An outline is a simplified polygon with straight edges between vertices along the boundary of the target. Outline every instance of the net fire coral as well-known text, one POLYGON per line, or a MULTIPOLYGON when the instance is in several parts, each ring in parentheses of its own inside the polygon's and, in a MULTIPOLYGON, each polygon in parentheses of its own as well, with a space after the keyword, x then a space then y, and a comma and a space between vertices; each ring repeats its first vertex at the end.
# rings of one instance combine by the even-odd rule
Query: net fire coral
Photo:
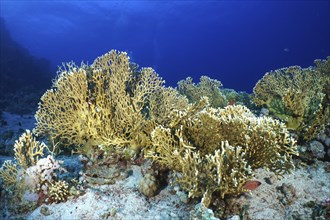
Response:
POLYGON ((254 96, 253 100, 256 105, 261 106, 266 106, 272 115, 280 119, 286 123, 287 127, 296 131, 303 139, 308 141, 313 139, 324 130, 326 126, 330 125, 330 92, 329 88, 330 82, 330 56, 325 60, 319 60, 315 61, 317 67, 302 68, 298 66, 293 66, 272 71, 265 74, 263 78, 259 80, 253 90, 254 96))
MULTIPOLYGON (((296 154, 295 141, 290 135, 284 124, 276 120, 270 118, 264 117, 259 118, 253 115, 246 107, 238 105, 228 106, 223 109, 216 109, 207 106, 207 101, 204 97, 199 103, 191 106, 184 111, 173 112, 173 122, 168 127, 158 126, 152 133, 153 147, 150 148, 146 155, 154 160, 164 167, 174 170, 177 174, 177 181, 184 189, 188 191, 190 197, 199 197, 203 196, 211 197, 218 193, 223 199, 225 195, 234 195, 245 191, 244 184, 253 177, 253 170, 260 168, 265 168, 280 176, 291 171, 294 167, 292 156, 296 154)), ((204 198, 208 201, 212 198, 204 198)))
POLYGON ((91 152, 93 148, 106 151, 112 150, 115 148, 123 148, 128 147, 134 150, 138 150, 142 147, 149 144, 148 129, 152 128, 152 123, 147 117, 147 109, 155 109, 152 104, 158 105, 162 109, 162 104, 153 102, 151 96, 157 91, 165 90, 163 86, 163 80, 150 68, 142 68, 135 76, 130 67, 129 58, 126 53, 113 50, 106 54, 96 59, 94 63, 90 66, 84 66, 79 67, 72 64, 68 64, 66 69, 60 69, 58 78, 55 82, 52 89, 48 90, 41 99, 38 110, 35 116, 37 121, 37 126, 35 132, 38 134, 45 134, 67 145, 74 145, 81 146, 80 152, 91 156, 91 152))

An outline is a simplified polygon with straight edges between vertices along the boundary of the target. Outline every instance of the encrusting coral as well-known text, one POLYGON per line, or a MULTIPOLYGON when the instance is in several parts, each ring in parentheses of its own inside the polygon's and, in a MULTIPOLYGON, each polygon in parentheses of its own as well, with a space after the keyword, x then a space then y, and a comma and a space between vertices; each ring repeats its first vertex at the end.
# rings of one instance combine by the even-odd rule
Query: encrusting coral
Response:
POLYGON ((26 169, 22 176, 24 187, 28 189, 28 190, 32 192, 41 193, 45 195, 47 195, 49 191, 49 187, 57 180, 57 171, 58 171, 62 170, 61 165, 61 161, 55 160, 53 156, 49 155, 45 158, 41 158, 37 163, 37 164, 26 169))
POLYGON ((136 153, 144 146, 150 145, 150 139, 149 135, 157 119, 165 120, 165 115, 183 99, 172 90, 163 87, 164 82, 152 68, 143 68, 138 72, 133 72, 130 68, 129 58, 125 52, 112 51, 96 59, 91 66, 83 65, 79 67, 71 63, 67 64, 66 69, 60 69, 58 79, 54 82, 53 87, 42 96, 38 111, 35 116, 37 121, 35 132, 40 135, 44 134, 67 145, 76 145, 82 147, 77 151, 93 158, 93 151, 113 152, 117 147, 121 153, 126 147, 136 153))
POLYGON ((265 117, 256 118, 246 107, 238 105, 228 106, 223 109, 217 109, 208 107, 207 99, 203 98, 199 103, 192 105, 184 111, 174 111, 172 123, 167 127, 160 126, 156 127, 152 133, 153 146, 147 151, 146 156, 156 161, 164 167, 174 170, 177 174, 177 181, 184 189, 188 191, 190 197, 197 197, 206 196, 208 201, 216 191, 223 198, 225 195, 238 194, 245 191, 244 184, 253 177, 253 170, 262 167, 268 169, 278 175, 282 175, 288 172, 294 168, 292 156, 296 154, 295 140, 291 137, 284 124, 276 120, 265 117))
POLYGON ((323 131, 326 126, 330 124, 330 103, 329 99, 330 93, 329 89, 330 81, 330 57, 325 60, 316 60, 316 67, 302 68, 298 66, 294 66, 273 71, 266 73, 262 79, 258 81, 253 91, 254 95, 253 102, 259 106, 266 106, 269 110, 271 114, 285 122, 288 128, 295 130, 305 140, 310 140, 316 137, 319 133, 323 131))

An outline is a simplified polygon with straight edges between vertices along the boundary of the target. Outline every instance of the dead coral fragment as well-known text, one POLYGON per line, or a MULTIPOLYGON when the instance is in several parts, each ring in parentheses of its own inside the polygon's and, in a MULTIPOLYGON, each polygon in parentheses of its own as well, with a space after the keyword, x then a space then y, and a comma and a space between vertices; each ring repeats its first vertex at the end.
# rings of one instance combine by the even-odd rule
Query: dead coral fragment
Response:
POLYGON ((58 179, 57 176, 57 171, 64 171, 64 169, 59 165, 63 162, 55 160, 51 155, 49 155, 45 158, 43 158, 38 161, 36 165, 30 167, 25 170, 21 177, 23 181, 22 182, 22 187, 21 185, 22 190, 27 190, 31 192, 38 193, 40 193, 44 195, 48 195, 50 186, 58 179))
POLYGON ((15 158, 20 166, 25 169, 36 164, 39 159, 39 157, 42 157, 44 149, 47 146, 43 143, 38 142, 40 141, 36 141, 36 139, 29 130, 27 130, 23 133, 19 139, 15 141, 14 150, 15 154, 15 158))
POLYGON ((158 184, 156 179, 152 174, 148 173, 141 179, 141 180, 139 184, 139 191, 143 194, 148 197, 152 197, 155 196, 159 189, 158 188, 158 184))

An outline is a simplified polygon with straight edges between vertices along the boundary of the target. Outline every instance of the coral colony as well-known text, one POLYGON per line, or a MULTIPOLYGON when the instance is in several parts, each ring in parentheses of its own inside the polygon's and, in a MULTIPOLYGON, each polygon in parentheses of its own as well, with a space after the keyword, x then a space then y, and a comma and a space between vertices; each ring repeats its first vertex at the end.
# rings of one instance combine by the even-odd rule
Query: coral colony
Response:
MULTIPOLYGON (((203 76, 198 84, 194 84, 191 78, 180 81, 177 89, 165 87, 163 79, 151 68, 138 69, 129 59, 126 53, 113 50, 96 59, 92 65, 84 65, 78 66, 73 63, 68 63, 58 70, 58 75, 51 88, 42 96, 36 115, 36 127, 32 132, 28 130, 14 144, 15 160, 5 161, 0 170, 0 176, 6 190, 21 201, 35 201, 39 205, 43 203, 59 203, 80 195, 83 190, 79 179, 62 179, 60 174, 65 172, 56 156, 58 151, 71 152, 82 155, 91 166, 84 171, 88 181, 102 181, 88 174, 101 169, 102 164, 132 162, 138 165, 142 161, 152 161, 152 165, 141 181, 139 188, 141 193, 148 197, 158 194, 160 179, 164 179, 164 174, 170 172, 174 182, 192 198, 201 199, 203 207, 209 207, 215 199, 238 195, 257 187, 260 183, 254 181, 254 171, 259 168, 265 168, 278 176, 291 172, 294 168, 293 157, 298 155, 297 141, 313 139, 330 124, 330 59, 316 61, 316 66, 305 69, 296 66, 269 72, 256 84, 252 96, 229 90, 221 90, 222 82, 203 76), (245 106, 253 106, 268 107, 270 116, 256 116, 253 109, 245 106), (47 144, 37 141, 35 137, 44 138, 47 144)), ((109 170, 101 175, 118 176, 117 172, 109 170)))

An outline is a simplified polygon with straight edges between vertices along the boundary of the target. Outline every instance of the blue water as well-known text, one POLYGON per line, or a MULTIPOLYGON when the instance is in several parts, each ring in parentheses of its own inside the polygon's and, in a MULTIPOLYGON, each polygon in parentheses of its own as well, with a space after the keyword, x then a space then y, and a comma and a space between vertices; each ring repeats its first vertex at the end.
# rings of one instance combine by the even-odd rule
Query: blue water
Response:
POLYGON ((144 1, 5 1, 1 0, 0 14, 13 40, 22 45, 32 55, 38 58, 49 59, 51 68, 50 74, 54 77, 57 65, 72 60, 78 63, 82 61, 92 63, 94 59, 112 49, 127 51, 133 61, 141 66, 152 66, 166 81, 168 86, 176 86, 176 82, 191 75, 197 83, 200 76, 205 75, 219 80, 223 83, 224 87, 251 92, 256 82, 268 71, 292 65, 307 67, 313 64, 314 59, 323 58, 330 55, 330 1, 144 1))

